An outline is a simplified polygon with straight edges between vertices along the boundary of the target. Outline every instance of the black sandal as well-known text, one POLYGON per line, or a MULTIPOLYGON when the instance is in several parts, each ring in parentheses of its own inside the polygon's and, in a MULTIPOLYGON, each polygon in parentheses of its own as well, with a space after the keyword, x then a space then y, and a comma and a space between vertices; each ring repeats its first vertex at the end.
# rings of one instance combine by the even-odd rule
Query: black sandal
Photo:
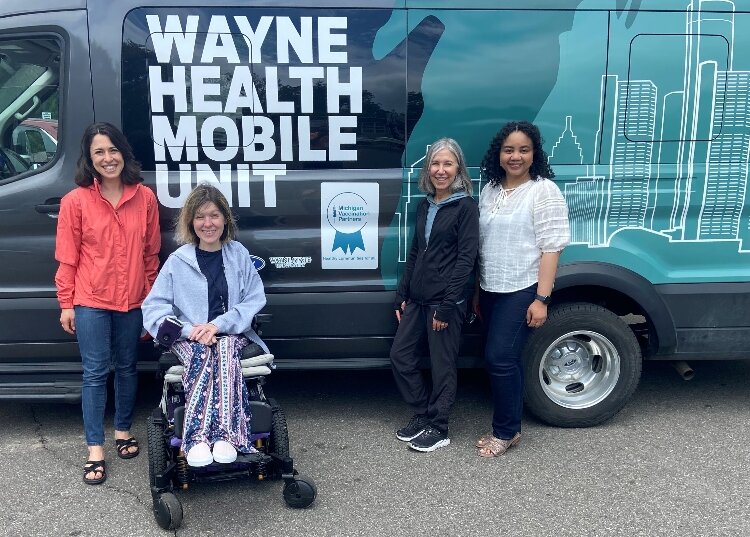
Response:
POLYGON ((95 485, 103 483, 106 479, 106 474, 105 461, 103 460, 96 461, 88 460, 83 469, 83 482, 90 485, 95 485), (87 478, 86 475, 91 473, 101 473, 101 477, 97 478, 87 478))
POLYGON ((138 443, 134 437, 131 437, 127 439, 116 439, 115 442, 118 456, 122 459, 131 459, 137 456, 140 452, 138 443), (133 452, 128 451, 132 446, 138 449, 133 452))

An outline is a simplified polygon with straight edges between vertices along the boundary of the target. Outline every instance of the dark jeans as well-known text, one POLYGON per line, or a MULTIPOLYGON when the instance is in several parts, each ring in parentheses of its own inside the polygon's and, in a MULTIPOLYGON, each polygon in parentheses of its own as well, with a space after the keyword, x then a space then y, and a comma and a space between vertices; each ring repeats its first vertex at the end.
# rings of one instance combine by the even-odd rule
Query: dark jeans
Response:
POLYGON ((480 307, 486 332, 485 359, 492 389, 494 409, 492 427, 495 438, 510 439, 521 430, 521 420, 523 405, 524 376, 522 355, 524 347, 531 330, 526 322, 527 309, 534 299, 536 284, 525 289, 509 293, 492 293, 480 290, 480 307))
POLYGON ((449 411, 455 400, 457 381, 456 365, 466 304, 458 305, 448 321, 448 328, 435 332, 432 328, 432 321, 436 306, 409 303, 403 313, 390 353, 392 368, 396 384, 405 402, 412 407, 415 414, 424 414, 433 426, 447 433, 449 411), (427 338, 430 356, 432 379, 432 388, 428 391, 428 386, 419 366, 419 357, 416 352, 418 346, 423 337, 427 338))
POLYGON ((107 381, 111 366, 114 364, 115 411, 114 422, 115 430, 128 431, 132 425, 137 388, 137 373, 136 369, 138 340, 142 329, 142 314, 139 308, 124 312, 75 306, 75 327, 83 365, 82 408, 86 441, 89 446, 104 445, 104 417, 107 395, 107 381))

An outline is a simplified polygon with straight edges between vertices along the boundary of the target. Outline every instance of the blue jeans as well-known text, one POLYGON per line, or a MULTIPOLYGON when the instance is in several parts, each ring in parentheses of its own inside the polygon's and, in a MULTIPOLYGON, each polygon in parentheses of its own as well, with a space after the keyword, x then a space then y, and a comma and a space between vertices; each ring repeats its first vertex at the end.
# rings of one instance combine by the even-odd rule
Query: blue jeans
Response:
POLYGON ((113 363, 115 374, 114 384, 115 392, 115 430, 128 431, 132 425, 137 388, 137 347, 142 328, 142 314, 139 308, 124 312, 75 306, 75 325, 83 369, 82 398, 82 409, 86 441, 89 446, 104 445, 104 418, 107 396, 107 382, 109 373, 113 363))
POLYGON ((535 284, 527 288, 509 293, 495 293, 480 291, 480 307, 486 330, 485 361, 491 384, 494 408, 492 426, 494 436, 503 439, 510 439, 521 430, 521 421, 523 406, 524 374, 522 353, 531 330, 526 322, 526 313, 529 306, 533 301, 537 285, 535 284))

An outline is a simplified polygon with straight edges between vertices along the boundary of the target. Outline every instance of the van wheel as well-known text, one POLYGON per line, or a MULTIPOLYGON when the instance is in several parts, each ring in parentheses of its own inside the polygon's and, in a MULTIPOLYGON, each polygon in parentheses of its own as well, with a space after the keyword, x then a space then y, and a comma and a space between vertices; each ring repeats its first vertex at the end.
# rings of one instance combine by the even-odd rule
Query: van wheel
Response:
POLYGON ((622 409, 634 392, 639 382, 642 365, 641 351, 635 335, 626 323, 608 309, 588 303, 570 303, 551 309, 547 322, 531 334, 524 353, 525 375, 525 400, 527 408, 542 421, 559 427, 588 427, 602 423, 622 409))

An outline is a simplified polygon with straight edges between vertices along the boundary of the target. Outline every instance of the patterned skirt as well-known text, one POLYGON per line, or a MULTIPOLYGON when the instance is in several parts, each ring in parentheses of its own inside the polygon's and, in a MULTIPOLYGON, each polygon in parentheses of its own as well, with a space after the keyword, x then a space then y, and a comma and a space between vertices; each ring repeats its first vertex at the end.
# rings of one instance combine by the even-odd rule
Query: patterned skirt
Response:
POLYGON ((240 361, 241 351, 249 342, 245 336, 230 335, 218 338, 218 342, 212 347, 191 341, 179 341, 173 345, 172 350, 184 366, 183 381, 186 397, 183 449, 186 453, 198 443, 204 442, 212 447, 216 441, 223 440, 232 444, 239 452, 250 453, 256 451, 249 443, 251 415, 247 388, 242 376, 240 361))

